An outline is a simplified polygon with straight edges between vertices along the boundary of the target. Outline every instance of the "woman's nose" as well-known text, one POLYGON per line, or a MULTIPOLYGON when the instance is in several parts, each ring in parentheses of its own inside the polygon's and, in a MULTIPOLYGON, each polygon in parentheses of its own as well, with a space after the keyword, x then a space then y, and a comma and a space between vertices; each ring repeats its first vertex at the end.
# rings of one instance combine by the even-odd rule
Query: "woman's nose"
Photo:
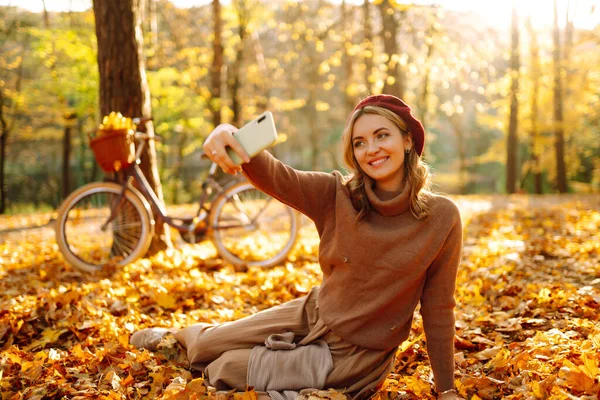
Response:
POLYGON ((367 153, 370 154, 375 154, 379 151, 379 147, 376 142, 374 142, 367 144, 368 148, 367 149, 367 153))

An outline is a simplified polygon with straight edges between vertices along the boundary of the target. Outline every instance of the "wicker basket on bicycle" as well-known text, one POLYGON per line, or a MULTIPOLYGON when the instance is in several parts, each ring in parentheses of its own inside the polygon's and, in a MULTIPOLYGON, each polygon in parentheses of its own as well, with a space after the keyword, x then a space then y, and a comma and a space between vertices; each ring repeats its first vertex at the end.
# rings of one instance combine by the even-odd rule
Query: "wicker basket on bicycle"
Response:
POLYGON ((95 137, 90 138, 90 146, 93 152, 97 162, 105 172, 116 172, 132 164, 135 160, 134 131, 134 126, 131 122, 131 120, 113 112, 110 116, 105 117, 95 137))

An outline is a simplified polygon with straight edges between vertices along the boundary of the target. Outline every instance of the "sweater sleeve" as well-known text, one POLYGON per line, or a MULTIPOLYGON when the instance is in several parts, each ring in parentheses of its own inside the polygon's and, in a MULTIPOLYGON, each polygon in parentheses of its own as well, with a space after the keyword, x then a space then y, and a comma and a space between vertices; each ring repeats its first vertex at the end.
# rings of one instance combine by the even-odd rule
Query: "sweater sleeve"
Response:
POLYGON ((334 205, 336 188, 336 177, 332 174, 310 171, 300 171, 288 166, 275 158, 268 151, 263 151, 248 163, 242 165, 244 175, 255 187, 293 208, 308 216, 318 225, 320 219, 330 206, 334 205))
POLYGON ((460 263, 462 247, 462 226, 458 210, 452 202, 453 208, 452 213, 453 224, 437 256, 428 269, 425 285, 420 301, 428 353, 433 371, 437 391, 440 392, 454 387, 454 347, 455 323, 454 308, 456 304, 454 296, 458 267, 460 263))

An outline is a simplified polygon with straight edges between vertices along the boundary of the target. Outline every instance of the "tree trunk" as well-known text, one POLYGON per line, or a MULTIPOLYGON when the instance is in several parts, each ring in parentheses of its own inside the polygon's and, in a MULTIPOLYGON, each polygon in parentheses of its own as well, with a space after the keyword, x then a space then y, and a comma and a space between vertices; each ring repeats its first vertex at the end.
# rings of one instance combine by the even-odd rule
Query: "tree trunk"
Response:
POLYGON ((241 77, 244 52, 245 39, 247 35, 247 29, 249 8, 245 0, 238 0, 233 2, 237 13, 239 34, 239 42, 234 63, 229 70, 231 73, 229 78, 229 82, 232 106, 233 118, 233 124, 238 127, 242 127, 243 121, 242 108, 240 92, 241 86, 241 77))
POLYGON ((364 20, 363 24, 364 46, 364 56, 365 72, 364 79, 365 85, 368 94, 372 94, 372 87, 373 79, 372 75, 374 51, 373 39, 372 24, 370 12, 370 0, 364 0, 362 10, 363 8, 363 14, 364 20))
POLYGON ((179 204, 179 193, 180 183, 184 181, 183 174, 184 152, 185 147, 187 143, 187 136, 180 129, 177 136, 177 147, 176 152, 177 158, 173 169, 174 173, 172 177, 173 193, 173 204, 179 204))
POLYGON ((251 37, 256 61, 261 77, 255 85, 257 115, 267 110, 271 89, 268 68, 265 61, 264 52, 261 45, 260 38, 257 32, 252 32, 251 37))
POLYGON ((379 5, 379 10, 381 15, 383 27, 381 33, 384 46, 384 52, 387 57, 387 76, 382 93, 394 95, 403 99, 404 91, 404 79, 402 70, 400 64, 399 56, 401 52, 398 45, 397 38, 397 24, 395 18, 395 11, 393 6, 389 0, 383 0, 379 5))
POLYGON ((518 161, 518 137, 517 133, 518 125, 518 102, 517 95, 519 87, 519 69, 520 65, 519 54, 519 39, 518 18, 515 4, 513 1, 512 18, 511 41, 511 52, 510 67, 509 71, 511 78, 510 110, 507 143, 506 172, 506 192, 511 194, 516 192, 518 161))
POLYGON ((468 178, 467 165, 467 159, 465 141, 465 136, 461 114, 454 113, 450 118, 450 122, 452 126, 456 136, 457 141, 458 159, 459 167, 458 165, 459 181, 459 194, 466 194, 467 190, 467 183, 468 178))
MULTIPOLYGON (((53 60, 50 65, 51 74, 54 78, 55 85, 56 83, 58 103, 64 110, 63 121, 64 125, 63 146, 62 171, 62 187, 61 200, 67 197, 71 190, 70 156, 71 150, 71 123, 70 118, 71 110, 64 95, 61 91, 58 75, 56 72, 56 60, 53 60)), ((45 1, 43 0, 44 20, 45 29, 49 31, 51 30, 50 23, 46 6, 45 1)), ((55 54, 54 42, 51 42, 51 54, 53 59, 55 54)))
POLYGON ((64 115, 64 125, 63 148, 62 178, 62 199, 64 199, 70 194, 71 190, 70 156, 71 152, 71 136, 72 128, 76 122, 77 116, 73 110, 68 110, 64 115))
POLYGON ((162 55, 158 38, 158 8, 157 6, 158 0, 142 0, 146 5, 141 4, 139 15, 139 17, 142 22, 142 30, 144 37, 149 38, 148 57, 146 60, 146 70, 151 71, 157 71, 161 65, 162 55))
MULTIPOLYGON (((8 202, 8 196, 6 179, 5 174, 7 148, 9 136, 17 120, 19 104, 7 98, 4 90, 5 86, 0 87, 0 175, 0 214, 5 214, 8 202), (12 106, 12 120, 9 124, 8 116, 4 114, 4 111, 9 109, 12 106)), ((17 73, 14 92, 16 94, 20 94, 23 75, 23 60, 29 43, 25 41, 21 56, 21 60, 17 68, 17 73)))
POLYGON ((420 94, 418 112, 419 118, 426 130, 427 124, 428 108, 430 92, 430 79, 432 59, 435 48, 435 39, 434 37, 437 32, 436 26, 437 22, 437 15, 431 22, 428 28, 425 36, 426 48, 427 48, 424 69, 422 90, 420 94))
POLYGON ((355 98, 348 93, 348 89, 351 87, 353 71, 353 61, 351 56, 349 53, 349 49, 352 45, 352 37, 351 30, 353 13, 349 11, 345 0, 342 0, 341 7, 341 17, 342 21, 341 25, 342 35, 342 51, 343 79, 342 89, 344 87, 344 98, 345 110, 347 113, 351 112, 355 104, 355 98))
MULTIPOLYGON (((130 117, 151 117, 150 93, 146 78, 140 12, 143 6, 143 0, 94 0, 93 4, 98 42, 98 60, 100 80, 100 107, 101 115, 107 115, 112 111, 119 111, 124 115, 130 117)), ((158 173, 156 151, 154 141, 150 140, 141 157, 141 169, 161 202, 163 200, 162 189, 158 173)), ((170 246, 169 231, 155 211, 156 227, 149 255, 170 246)), ((152 121, 138 128, 144 129, 148 135, 155 136, 152 121)))
POLYGON ((531 107, 530 117, 531 121, 531 138, 530 151, 533 165, 532 169, 534 181, 534 193, 539 194, 543 193, 540 154, 539 132, 538 121, 539 117, 538 110, 538 102, 540 83, 540 69, 539 50, 536 33, 533 28, 531 21, 531 17, 528 17, 526 23, 530 38, 531 80, 532 78, 531 107))
POLYGON ((157 0, 149 0, 150 24, 150 36, 152 53, 155 57, 158 50, 159 45, 158 36, 158 19, 157 4, 157 0))
POLYGON ((221 78, 223 63, 223 49, 221 35, 222 28, 221 17, 221 6, 219 0, 212 0, 214 27, 213 54, 213 59, 211 73, 212 95, 210 102, 210 107, 213 117, 213 126, 215 127, 221 123, 221 78))
POLYGON ((305 108, 306 112, 306 118, 309 128, 310 146, 312 147, 310 153, 310 170, 318 170, 318 162, 321 149, 320 143, 322 138, 320 130, 318 128, 318 113, 316 108, 317 104, 319 83, 320 81, 318 69, 320 63, 315 58, 314 54, 309 54, 307 58, 307 67, 309 68, 308 77, 308 96, 305 108))
POLYGON ((49 16, 46 5, 45 0, 42 0, 43 9, 44 25, 46 29, 49 29, 49 16))
POLYGON ((571 0, 567 1, 567 9, 565 25, 565 36, 562 67, 565 73, 564 75, 566 84, 563 101, 567 103, 569 102, 569 97, 574 91, 572 87, 568 84, 572 82, 573 75, 570 66, 571 53, 573 46, 574 25, 573 20, 574 16, 571 12, 571 0))
POLYGON ((5 178, 6 152, 9 131, 7 122, 3 112, 5 99, 4 94, 4 89, 0 87, 0 125, 1 129, 0 134, 0 214, 4 214, 6 212, 7 194, 5 178))
POLYGON ((557 0, 554 0, 554 23, 553 36, 554 42, 553 57, 554 79, 554 86, 553 90, 554 94, 553 105, 555 130, 555 152, 556 160, 557 188, 560 193, 565 193, 568 191, 566 174, 565 155, 564 124, 563 111, 561 67, 560 46, 560 32, 558 22, 558 13, 557 0))
POLYGON ((79 147, 77 150, 77 164, 76 169, 77 173, 76 178, 76 188, 90 181, 87 178, 89 171, 86 171, 85 165, 86 157, 89 152, 89 147, 86 133, 84 131, 84 126, 88 116, 84 115, 83 117, 78 117, 76 124, 76 132, 79 142, 79 147))

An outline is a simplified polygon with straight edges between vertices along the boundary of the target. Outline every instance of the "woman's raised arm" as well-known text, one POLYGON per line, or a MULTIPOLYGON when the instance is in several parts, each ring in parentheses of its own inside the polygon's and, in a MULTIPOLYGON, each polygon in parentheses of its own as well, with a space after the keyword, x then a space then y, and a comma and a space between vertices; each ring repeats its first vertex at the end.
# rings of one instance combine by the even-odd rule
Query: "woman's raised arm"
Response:
POLYGON ((310 171, 300 171, 286 165, 272 156, 266 151, 261 152, 251 160, 240 144, 232 135, 237 129, 231 125, 224 124, 217 127, 205 141, 203 148, 208 157, 222 168, 227 173, 234 174, 243 170, 244 174, 252 184, 259 189, 311 218, 317 224, 328 208, 334 204, 336 188, 336 178, 334 174, 310 171), (243 166, 236 165, 227 152, 226 146, 231 147, 244 161, 243 166))

